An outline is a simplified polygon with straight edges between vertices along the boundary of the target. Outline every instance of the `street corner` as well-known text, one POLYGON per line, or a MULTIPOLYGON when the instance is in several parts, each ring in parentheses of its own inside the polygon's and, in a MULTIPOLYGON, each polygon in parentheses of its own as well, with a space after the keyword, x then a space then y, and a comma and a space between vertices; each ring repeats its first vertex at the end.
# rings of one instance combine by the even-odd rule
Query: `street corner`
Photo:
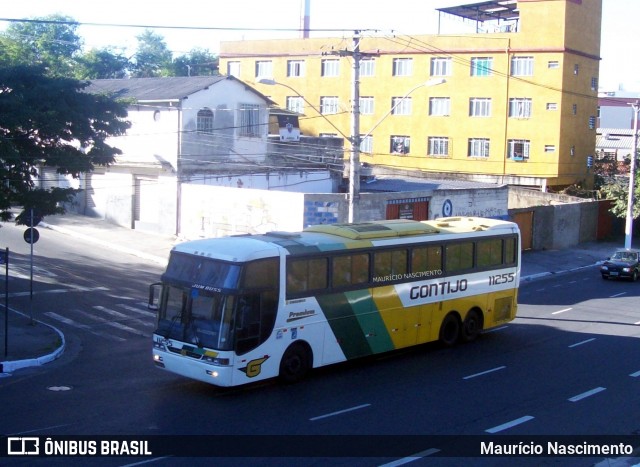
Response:
POLYGON ((56 359, 65 351, 65 339, 62 332, 51 326, 20 313, 10 312, 8 317, 2 320, 0 339, 0 373, 9 373, 24 368, 42 365, 56 359))

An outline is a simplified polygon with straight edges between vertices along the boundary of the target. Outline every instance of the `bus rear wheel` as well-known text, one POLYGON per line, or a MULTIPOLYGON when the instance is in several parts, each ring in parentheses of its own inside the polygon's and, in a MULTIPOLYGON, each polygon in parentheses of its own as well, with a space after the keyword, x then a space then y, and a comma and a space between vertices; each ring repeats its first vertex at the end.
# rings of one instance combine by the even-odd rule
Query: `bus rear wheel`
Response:
POLYGON ((448 347, 456 344, 460 337, 460 321, 454 313, 449 313, 443 320, 441 324, 439 335, 439 339, 442 344, 448 347))
POLYGON ((482 328, 482 320, 480 315, 478 311, 473 309, 468 312, 466 317, 462 324, 461 337, 464 342, 471 342, 475 340, 479 335, 482 328))
POLYGON ((308 373, 312 366, 312 361, 311 352, 309 348, 303 344, 297 343, 293 343, 285 352, 280 363, 279 378, 284 382, 290 384, 295 383, 303 379, 308 373))

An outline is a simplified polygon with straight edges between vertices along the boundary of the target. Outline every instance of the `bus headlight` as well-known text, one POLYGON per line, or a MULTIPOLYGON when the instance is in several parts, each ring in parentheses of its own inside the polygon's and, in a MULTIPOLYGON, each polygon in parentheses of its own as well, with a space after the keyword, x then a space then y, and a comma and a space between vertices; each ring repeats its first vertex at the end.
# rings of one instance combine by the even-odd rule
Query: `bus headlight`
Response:
POLYGON ((206 362, 213 365, 220 366, 228 366, 229 364, 229 358, 220 358, 208 356, 206 356, 202 359, 206 362))

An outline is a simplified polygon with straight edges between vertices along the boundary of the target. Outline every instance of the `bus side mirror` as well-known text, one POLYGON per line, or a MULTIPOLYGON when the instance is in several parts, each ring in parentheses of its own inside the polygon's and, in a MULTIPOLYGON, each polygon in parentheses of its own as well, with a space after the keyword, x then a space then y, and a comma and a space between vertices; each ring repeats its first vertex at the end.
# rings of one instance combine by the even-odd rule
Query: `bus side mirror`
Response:
POLYGON ((148 308, 151 310, 157 311, 159 307, 158 305, 159 301, 159 292, 161 289, 161 283, 154 283, 150 285, 149 289, 148 308))

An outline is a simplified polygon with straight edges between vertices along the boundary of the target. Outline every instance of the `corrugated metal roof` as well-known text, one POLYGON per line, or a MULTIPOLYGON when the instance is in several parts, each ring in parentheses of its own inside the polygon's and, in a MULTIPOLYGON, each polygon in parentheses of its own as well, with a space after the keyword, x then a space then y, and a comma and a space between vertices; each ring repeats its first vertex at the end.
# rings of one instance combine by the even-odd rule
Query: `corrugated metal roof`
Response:
MULTIPOLYGON (((628 129, 624 128, 620 129, 616 128, 597 128, 596 145, 596 149, 601 150, 601 149, 608 150, 631 150, 633 143, 633 129, 628 129)), ((638 147, 640 147, 640 139, 638 142, 638 147)))
POLYGON ((107 93, 117 98, 132 98, 138 101, 157 101, 180 100, 185 98, 192 94, 210 87, 221 81, 228 80, 233 80, 243 85, 250 91, 264 98, 268 103, 273 104, 271 100, 250 86, 234 77, 221 75, 217 76, 171 77, 115 79, 106 79, 90 80, 90 84, 84 91, 92 93, 107 93))
POLYGON ((360 188, 360 192, 404 192, 413 191, 436 190, 469 189, 482 189, 503 187, 503 185, 463 180, 442 180, 412 177, 378 177, 369 182, 362 182, 360 188))

